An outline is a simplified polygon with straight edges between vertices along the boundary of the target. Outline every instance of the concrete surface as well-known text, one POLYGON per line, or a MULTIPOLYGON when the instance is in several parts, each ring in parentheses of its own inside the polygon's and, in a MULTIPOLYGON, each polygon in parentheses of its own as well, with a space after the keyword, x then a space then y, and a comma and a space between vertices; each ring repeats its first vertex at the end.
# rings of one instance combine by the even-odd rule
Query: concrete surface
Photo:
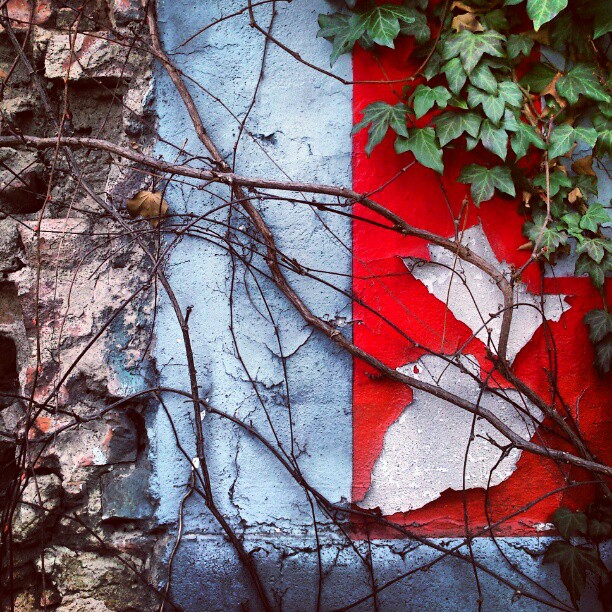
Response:
MULTIPOLYGON (((226 220, 226 210, 211 216, 209 241, 185 237, 173 252, 168 269, 182 307, 193 306, 190 320, 201 393, 217 408, 250 420, 271 440, 273 431, 250 382, 251 378, 282 443, 288 448, 289 416, 279 346, 256 283, 237 261, 233 295, 233 323, 240 359, 232 337, 228 296, 232 283, 232 259, 220 243, 224 229, 213 222, 226 220)), ((303 494, 261 445, 217 417, 207 414, 203 422, 216 501, 245 540, 278 606, 286 610, 316 609, 317 560, 310 508, 303 494)), ((238 150, 237 170, 248 175, 298 179, 351 185, 351 90, 306 68, 277 47, 270 46, 260 93, 248 119, 238 150)), ((351 361, 328 341, 310 330, 261 274, 258 279, 278 329, 287 365, 296 454, 307 478, 334 502, 350 498, 352 461, 351 397, 351 361)), ((162 0, 158 10, 166 48, 176 51, 175 59, 202 87, 189 85, 212 137, 230 161, 234 142, 256 85, 264 38, 250 27, 245 13, 211 28, 183 48, 177 46, 200 27, 245 6, 239 0, 220 0, 198 3, 183 0, 162 0)), ((174 562, 172 595, 185 611, 258 609, 251 587, 232 550, 201 503, 194 496, 185 503, 183 540, 174 562)), ((349 219, 312 211, 299 205, 277 200, 264 205, 264 216, 279 237, 279 247, 305 263, 342 274, 351 273, 349 219)), ((476 610, 477 593, 471 564, 448 559, 383 591, 378 598, 382 610, 476 610)), ((159 521, 175 527, 191 466, 178 449, 167 418, 162 410, 149 425, 159 521)), ((341 539, 322 522, 324 583, 323 610, 345 605, 367 593, 370 577, 354 549, 341 539)), ((297 0, 289 5, 279 2, 274 34, 315 64, 329 67, 329 43, 316 38, 317 15, 338 5, 324 0, 297 0)), ((475 544, 476 555, 491 568, 508 576, 513 573, 497 546, 525 572, 564 597, 556 566, 540 566, 540 556, 547 541, 534 538, 508 538, 497 541, 478 539, 475 544)), ((157 320, 156 358, 163 384, 187 390, 189 386, 181 334, 168 303, 163 301, 157 320)), ((203 155, 181 102, 165 75, 158 73, 157 96, 160 136, 192 154, 203 155)), ((437 553, 412 541, 377 541, 371 546, 379 583, 433 559, 437 553)), ((351 320, 351 311, 346 298, 304 277, 291 278, 316 314, 351 320)), ((203 213, 220 204, 228 190, 214 187, 207 193, 179 183, 168 187, 167 198, 172 211, 203 213)), ((546 609, 481 574, 485 610, 531 610, 546 609)), ((165 401, 187 454, 193 458, 194 425, 188 402, 167 393, 165 401)), ((350 58, 343 55, 333 70, 345 77, 351 77, 350 58)), ((156 153, 175 160, 177 151, 161 141, 156 153)), ((268 25, 269 6, 255 9, 261 24, 268 25)), ((332 281, 349 291, 349 278, 337 276, 332 281)), ((527 578, 514 577, 523 588, 532 588, 527 578)), ((234 212, 234 226, 243 227, 241 219, 234 212)), ((358 609, 373 609, 371 600, 358 609)), ((354 545, 365 554, 363 541, 354 545)), ((265 268, 257 256, 253 264, 265 268)), ((588 609, 597 609, 591 597, 588 609)))

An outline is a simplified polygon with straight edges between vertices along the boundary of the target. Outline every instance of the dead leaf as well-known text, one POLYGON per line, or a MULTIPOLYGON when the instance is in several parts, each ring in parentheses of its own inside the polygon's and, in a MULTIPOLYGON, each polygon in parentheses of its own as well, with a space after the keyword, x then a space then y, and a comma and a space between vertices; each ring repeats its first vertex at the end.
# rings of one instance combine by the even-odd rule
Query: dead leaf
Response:
POLYGON ((518 251, 528 251, 533 249, 534 244, 532 241, 528 241, 517 248, 518 251))
POLYGON ((540 95, 543 96, 548 95, 552 95, 556 102, 563 108, 567 105, 567 101, 558 95, 556 88, 556 84, 560 77, 564 74, 558 71, 557 73, 549 84, 541 91, 540 95))
POLYGON ((543 28, 537 31, 532 31, 525 34, 528 37, 541 45, 550 46, 550 42, 549 31, 545 28, 543 28))
POLYGON ((149 220, 155 229, 159 224, 160 219, 166 215, 169 207, 166 201, 162 197, 162 192, 153 192, 144 190, 137 193, 133 198, 126 201, 126 205, 128 212, 133 219, 139 216, 149 220))
POLYGON ((0 68, 0 79, 4 81, 6 80, 7 76, 7 72, 4 70, 0 68))
POLYGON ((462 30, 468 30, 472 32, 481 32, 485 30, 474 14, 470 13, 466 13, 459 15, 455 16, 452 21, 452 28, 458 32, 462 30))
POLYGON ((593 161, 592 155, 588 155, 581 158, 572 163, 571 167, 574 172, 581 175, 587 175, 596 177, 596 174, 592 167, 593 161))
POLYGON ((459 0, 456 0, 451 6, 451 11, 457 8, 467 11, 468 13, 472 13, 476 10, 475 8, 464 3, 459 0))
POLYGON ((568 201, 572 204, 574 204, 578 199, 582 199, 583 196, 581 190, 577 187, 573 189, 568 193, 568 201))

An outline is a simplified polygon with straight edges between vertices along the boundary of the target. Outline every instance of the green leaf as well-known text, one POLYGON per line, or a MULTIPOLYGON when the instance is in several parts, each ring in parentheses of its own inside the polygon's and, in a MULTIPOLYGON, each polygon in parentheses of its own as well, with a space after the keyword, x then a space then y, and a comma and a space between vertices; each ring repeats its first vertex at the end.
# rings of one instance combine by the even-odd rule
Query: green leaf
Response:
POLYGON ((531 126, 519 120, 516 123, 517 128, 511 139, 511 146, 516 156, 517 160, 525 156, 530 145, 534 145, 537 149, 545 149, 546 145, 539 133, 531 126))
POLYGON ((406 114, 409 109, 405 104, 399 103, 393 106, 384 102, 376 102, 367 106, 363 111, 363 119, 359 123, 355 125, 352 131, 353 134, 359 131, 370 124, 368 132, 368 140, 365 150, 367 155, 370 155, 374 147, 382 141, 390 126, 398 135, 404 136, 408 136, 408 131, 406 125, 406 114))
POLYGON ((519 80, 522 87, 534 93, 541 93, 552 81, 558 72, 549 66, 541 63, 537 63, 519 80))
POLYGON ((356 41, 361 37, 365 30, 365 19, 360 15, 355 14, 351 16, 339 13, 326 15, 322 14, 318 16, 318 21, 320 28, 316 37, 322 37, 332 42, 332 50, 330 61, 332 67, 340 56, 351 51, 356 41))
POLYGON ((596 288, 601 289, 605 281, 606 273, 612 271, 612 257, 607 252, 602 260, 599 264, 598 264, 586 254, 581 254, 577 259, 574 272, 576 276, 581 276, 585 274, 588 274, 596 288))
POLYGON ((502 43, 505 41, 505 37, 498 32, 491 30, 481 33, 474 33, 468 30, 463 30, 455 34, 450 35, 445 41, 443 49, 443 58, 450 59, 459 56, 466 73, 469 75, 479 62, 485 53, 495 57, 503 57, 502 43))
POLYGON ((473 137, 477 137, 482 120, 480 116, 473 112, 461 113, 446 112, 440 115, 436 119, 436 134, 442 147, 466 132, 473 137))
POLYGON ((610 371, 610 367, 612 362, 612 336, 609 336, 595 346, 596 359, 594 363, 596 367, 602 374, 606 374, 610 371))
POLYGON ((368 14, 366 25, 367 31, 374 42, 382 46, 394 48, 394 41, 400 33, 400 20, 409 24, 414 23, 415 19, 411 14, 406 7, 390 5, 383 5, 372 9, 368 14))
MULTIPOLYGON (((608 538, 612 530, 612 526, 609 522, 605 521, 600 521, 596 519, 589 519, 588 534, 592 539, 597 540, 602 540, 608 538)), ((608 364, 608 370, 609 368, 609 362, 608 364)))
POLYGON ((481 22, 486 30, 495 30, 500 31, 507 30, 509 26, 508 20, 506 16, 506 12, 502 9, 495 9, 486 12, 481 18, 481 22))
POLYGON ((428 24, 426 15, 422 12, 414 8, 406 8, 405 9, 406 15, 413 17, 414 21, 410 23, 400 19, 400 34, 407 36, 414 36, 417 43, 422 44, 428 41, 431 36, 431 31, 428 24))
POLYGON ((420 128, 410 129, 410 134, 408 138, 398 137, 395 144, 396 153, 401 153, 409 151, 413 153, 417 161, 426 167, 431 168, 440 173, 443 173, 442 151, 437 140, 433 127, 420 128))
POLYGON ((480 132, 480 139, 484 147, 502 159, 505 160, 507 154, 508 140, 508 134, 505 129, 495 126, 489 119, 482 121, 482 126, 480 132))
POLYGON ((491 94, 497 94, 498 88, 498 84, 496 79, 488 65, 481 63, 474 69, 470 75, 470 82, 477 87, 491 94))
POLYGON ((439 86, 433 88, 420 84, 415 90, 413 102, 414 111, 417 119, 424 115, 435 105, 441 108, 445 108, 447 105, 451 97, 450 93, 446 88, 439 86))
MULTIPOLYGON (((550 191, 549 194, 551 198, 557 195, 562 188, 570 189, 572 186, 572 181, 563 171, 558 170, 549 173, 549 187, 550 191)), ((535 176, 532 182, 534 186, 539 187, 546 193, 547 188, 546 179, 546 175, 543 171, 535 176)))
POLYGON ((587 518, 585 514, 581 512, 574 512, 566 507, 559 507, 554 513, 551 520, 563 538, 567 540, 578 533, 586 534, 587 530, 587 518))
POLYGON ((601 113, 598 112, 593 114, 592 118, 592 122, 598 134, 597 141, 598 150, 600 155, 611 154, 612 152, 612 119, 607 118, 601 113))
POLYGON ((594 344, 604 339, 607 335, 612 333, 612 315, 605 310, 601 309, 593 309, 586 313, 583 319, 584 323, 589 326, 589 339, 594 344))
POLYGON ((542 210, 534 213, 532 222, 528 222, 524 225, 523 232, 533 243, 538 245, 540 250, 542 250, 547 260, 556 249, 567 241, 567 235, 564 231, 559 231, 551 221, 545 224, 546 216, 542 210))
POLYGON ((601 263, 606 251, 606 240, 599 238, 586 238, 580 243, 578 245, 576 250, 577 254, 585 253, 598 264, 601 263))
POLYGON ((559 563, 561 579, 566 587, 575 606, 578 604, 586 583, 586 571, 589 570, 603 576, 607 576, 607 571, 603 565, 596 551, 592 548, 575 546, 565 541, 554 541, 549 546, 544 556, 543 563, 559 563))
POLYGON ((507 40, 507 54, 510 59, 514 59, 521 55, 527 56, 530 54, 534 44, 534 40, 522 34, 511 34, 507 40))
POLYGON ((450 89, 453 94, 457 95, 467 80, 467 75, 463 67, 459 58, 455 57, 445 64, 442 69, 445 74, 450 89))
POLYGON ((565 98, 572 105, 577 103, 580 95, 584 95, 587 98, 597 101, 607 102, 611 99, 600 82, 595 72, 595 66, 582 63, 576 65, 566 74, 558 79, 556 86, 557 93, 565 98))
POLYGON ((568 124, 563 124, 556 127, 551 131, 549 139, 549 158, 551 159, 563 155, 569 151, 575 142, 574 128, 568 124))
POLYGON ((489 200, 493 197, 495 188, 514 197, 515 195, 515 188, 512 179, 510 169, 504 166, 497 166, 490 169, 476 164, 472 164, 463 168, 458 178, 458 182, 471 185, 470 189, 473 201, 478 206, 481 202, 489 200))
POLYGON ((597 39, 606 34, 612 31, 612 10, 610 10, 610 6, 605 2, 592 2, 591 4, 594 16, 594 29, 593 38, 597 39))
POLYGON ((505 102, 501 95, 491 95, 469 84, 467 91, 468 103, 471 108, 474 108, 479 105, 482 105, 485 114, 489 119, 495 123, 499 123, 504 114, 505 106, 505 102))
POLYGON ((512 81, 501 81, 498 86, 500 95, 506 102, 509 105, 517 107, 521 107, 523 100, 523 95, 518 85, 512 81))
POLYGON ((597 202, 593 202, 588 207, 581 218, 580 227, 593 232, 597 231, 599 224, 609 223, 610 219, 608 212, 604 208, 602 204, 597 202))
POLYGON ((534 24, 534 28, 537 32, 542 25, 550 21, 560 13, 568 5, 568 0, 527 0, 527 14, 534 24))

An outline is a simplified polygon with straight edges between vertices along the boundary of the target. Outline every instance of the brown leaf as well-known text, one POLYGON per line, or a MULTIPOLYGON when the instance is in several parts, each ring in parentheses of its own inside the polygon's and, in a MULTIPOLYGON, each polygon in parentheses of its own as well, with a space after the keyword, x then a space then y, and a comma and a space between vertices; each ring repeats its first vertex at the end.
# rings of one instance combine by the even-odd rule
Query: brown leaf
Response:
POLYGON ((133 219, 139 216, 149 220, 153 227, 157 227, 161 218, 165 216, 169 208, 167 202, 162 197, 162 192, 153 192, 144 190, 137 193, 134 198, 126 200, 126 205, 128 212, 133 219))
POLYGON ((459 0, 455 0, 451 6, 451 11, 457 8, 464 10, 470 13, 474 12, 476 9, 473 7, 459 0))
POLYGON ((455 16, 452 21, 452 28, 458 32, 462 30, 468 30, 472 32, 480 32, 485 31, 483 27, 477 19, 475 15, 471 13, 466 13, 459 15, 455 16))
POLYGON ((538 43, 546 46, 550 46, 550 39, 548 30, 545 28, 543 28, 537 31, 533 31, 526 33, 526 36, 538 43))
POLYGON ((572 163, 571 167, 574 172, 581 175, 587 175, 596 177, 596 174, 592 167, 593 161, 592 155, 588 155, 581 158, 572 163))
POLYGON ((563 108, 567 105, 567 101, 559 96, 556 90, 556 86, 557 82, 562 75, 563 77, 563 73, 557 71, 557 73, 549 84, 541 91, 540 95, 543 96, 548 95, 552 95, 556 102, 563 108))
POLYGON ((572 204, 574 204, 578 199, 582 199, 583 196, 581 190, 577 187, 573 189, 568 193, 568 201, 572 204))
POLYGON ((528 241, 517 248, 518 251, 528 251, 533 249, 534 244, 532 241, 528 241))

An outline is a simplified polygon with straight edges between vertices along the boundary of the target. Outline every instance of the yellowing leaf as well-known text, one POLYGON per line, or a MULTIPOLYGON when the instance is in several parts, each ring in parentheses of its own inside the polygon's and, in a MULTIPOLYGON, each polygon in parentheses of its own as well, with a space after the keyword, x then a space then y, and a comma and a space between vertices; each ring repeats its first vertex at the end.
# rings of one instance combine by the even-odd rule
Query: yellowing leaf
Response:
POLYGON ((161 218, 165 216, 169 208, 167 203, 162 197, 162 193, 143 190, 137 193, 133 198, 126 201, 126 205, 128 212, 133 219, 139 216, 150 221, 153 227, 157 227, 161 218))
POLYGON ((473 13, 466 13, 459 15, 455 16, 452 21, 452 27, 455 31, 468 30, 472 32, 480 32, 484 31, 484 28, 473 13))
POLYGON ((596 174, 592 167, 593 161, 592 155, 588 155, 575 161, 571 166, 572 170, 578 174, 583 175, 588 175, 596 177, 596 174))

